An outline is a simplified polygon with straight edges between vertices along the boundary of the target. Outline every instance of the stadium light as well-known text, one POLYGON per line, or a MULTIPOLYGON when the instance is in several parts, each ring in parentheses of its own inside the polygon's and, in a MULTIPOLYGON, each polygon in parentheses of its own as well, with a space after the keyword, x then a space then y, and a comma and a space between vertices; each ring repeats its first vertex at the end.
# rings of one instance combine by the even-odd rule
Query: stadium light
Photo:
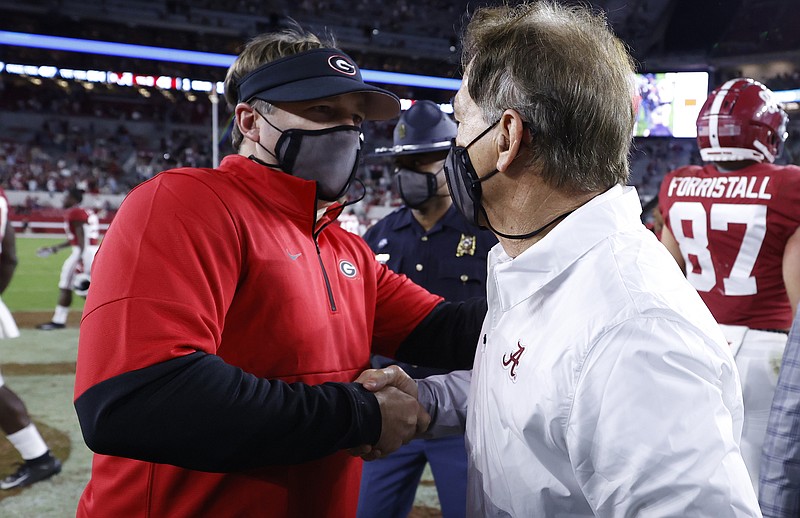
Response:
MULTIPOLYGON (((102 55, 116 56, 228 68, 236 56, 232 55, 120 43, 5 31, 0 31, 0 44, 6 45, 102 55)), ((370 82, 457 91, 462 80, 458 79, 361 69, 364 81, 370 82)))
POLYGON ((793 90, 773 91, 774 98, 777 102, 787 104, 792 103, 796 103, 800 101, 800 89, 791 89, 793 90))

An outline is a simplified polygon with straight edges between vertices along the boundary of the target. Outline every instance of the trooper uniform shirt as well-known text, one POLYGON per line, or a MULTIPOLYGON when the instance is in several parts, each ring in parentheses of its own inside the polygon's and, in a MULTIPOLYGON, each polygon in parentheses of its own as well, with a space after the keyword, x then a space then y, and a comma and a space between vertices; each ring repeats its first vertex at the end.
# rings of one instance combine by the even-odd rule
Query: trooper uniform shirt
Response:
MULTIPOLYGON (((488 252, 498 241, 490 231, 480 229, 468 223, 452 205, 440 220, 427 232, 415 219, 410 208, 404 206, 388 215, 365 232, 364 239, 376 255, 376 259, 396 273, 403 274, 419 285, 449 301, 462 301, 470 298, 485 297, 486 267, 488 252)), ((407 365, 385 357, 378 356, 373 358, 372 365, 377 368, 399 363, 413 377, 420 378, 447 372, 446 370, 407 365)))
POLYGON ((416 220, 408 206, 398 209, 377 223, 366 232, 364 238, 375 253, 378 261, 384 263, 394 272, 404 274, 417 284, 450 301, 458 301, 485 296, 486 264, 488 251, 497 241, 493 233, 471 226, 452 205, 442 218, 427 232, 416 220))

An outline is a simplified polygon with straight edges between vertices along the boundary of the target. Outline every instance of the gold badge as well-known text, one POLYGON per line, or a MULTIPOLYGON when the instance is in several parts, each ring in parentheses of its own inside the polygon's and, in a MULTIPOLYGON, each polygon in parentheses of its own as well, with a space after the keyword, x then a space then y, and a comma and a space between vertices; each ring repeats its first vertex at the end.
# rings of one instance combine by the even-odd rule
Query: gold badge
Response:
POLYGON ((466 235, 462 234, 456 250, 456 257, 461 257, 465 255, 469 255, 474 256, 475 251, 476 247, 476 237, 471 235, 466 235))
POLYGON ((398 139, 401 140, 405 139, 406 135, 406 128, 405 123, 401 123, 397 126, 398 134, 398 139))

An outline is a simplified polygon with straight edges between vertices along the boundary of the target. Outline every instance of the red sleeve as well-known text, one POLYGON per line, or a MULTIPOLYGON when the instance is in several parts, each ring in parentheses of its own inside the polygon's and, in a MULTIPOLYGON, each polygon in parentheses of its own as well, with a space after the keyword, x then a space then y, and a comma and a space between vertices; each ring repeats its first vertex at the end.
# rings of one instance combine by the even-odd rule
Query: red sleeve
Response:
POLYGON ((75 223, 88 223, 88 213, 83 209, 79 207, 72 207, 69 211, 67 215, 67 220, 70 224, 75 223))
POLYGON ((138 186, 127 196, 104 239, 93 265, 92 287, 81 324, 76 379, 76 397, 95 384, 125 372, 139 369, 198 351, 214 354, 220 342, 225 313, 231 302, 240 272, 241 254, 235 226, 224 205, 211 188, 191 175, 168 172, 138 186))

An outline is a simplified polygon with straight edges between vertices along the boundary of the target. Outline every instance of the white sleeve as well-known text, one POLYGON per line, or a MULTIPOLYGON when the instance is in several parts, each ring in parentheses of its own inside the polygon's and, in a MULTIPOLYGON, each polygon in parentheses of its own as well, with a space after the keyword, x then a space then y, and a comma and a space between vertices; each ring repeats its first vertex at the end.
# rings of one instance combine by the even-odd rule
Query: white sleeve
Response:
POLYGON ((427 431, 421 438, 435 438, 450 435, 464 434, 465 429, 467 406, 467 401, 472 371, 453 371, 444 375, 431 376, 417 381, 419 402, 431 416, 431 422, 427 431))
POLYGON ((675 322, 662 317, 631 320, 612 329, 600 338, 587 356, 577 383, 572 407, 567 424, 567 447, 575 475, 591 507, 598 517, 658 517, 761 516, 753 487, 738 446, 742 423, 742 402, 738 374, 730 352, 685 321, 675 322))

